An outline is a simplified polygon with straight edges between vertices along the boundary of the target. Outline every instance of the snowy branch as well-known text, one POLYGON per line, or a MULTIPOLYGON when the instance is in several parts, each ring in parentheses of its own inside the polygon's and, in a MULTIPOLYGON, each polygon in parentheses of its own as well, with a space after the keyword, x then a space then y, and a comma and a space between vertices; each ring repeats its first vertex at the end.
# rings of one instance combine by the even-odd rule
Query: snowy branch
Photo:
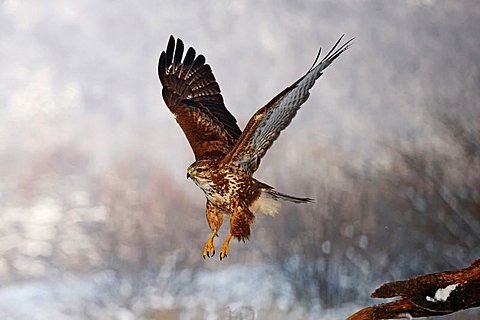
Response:
POLYGON ((371 296, 374 298, 384 298, 401 297, 401 299, 392 302, 365 308, 350 316, 347 320, 361 320, 415 318, 421 317, 446 315, 460 310, 472 308, 480 306, 480 259, 477 259, 467 268, 455 271, 449 271, 415 277, 407 280, 387 283, 374 291, 371 296))

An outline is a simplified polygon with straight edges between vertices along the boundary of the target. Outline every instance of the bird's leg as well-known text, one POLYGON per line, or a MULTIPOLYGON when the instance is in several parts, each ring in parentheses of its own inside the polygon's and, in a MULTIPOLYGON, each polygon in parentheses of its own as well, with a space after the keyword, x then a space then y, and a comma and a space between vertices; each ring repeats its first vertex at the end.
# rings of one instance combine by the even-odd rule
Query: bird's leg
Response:
POLYGON ((222 249, 220 255, 220 260, 221 260, 227 257, 229 249, 229 243, 231 239, 233 236, 231 232, 230 232, 222 247, 222 249))
POLYGON ((249 237, 250 233, 250 226, 254 219, 254 215, 250 211, 250 210, 239 201, 237 202, 231 202, 233 203, 232 207, 234 208, 233 212, 230 216, 230 231, 228 236, 222 247, 220 255, 220 261, 227 257, 229 249, 229 243, 232 237, 245 241, 249 237))
POLYGON ((215 253, 215 249, 214 247, 213 240, 214 238, 217 234, 216 230, 214 230, 208 240, 204 248, 203 255, 204 260, 206 256, 211 257, 213 257, 215 253))
POLYGON ((206 208, 206 215, 207 221, 212 232, 212 233, 206 244, 204 248, 203 254, 203 258, 207 257, 213 257, 215 253, 215 250, 213 242, 214 237, 219 235, 217 233, 222 225, 223 221, 223 212, 219 208, 214 206, 211 202, 207 201, 206 208))

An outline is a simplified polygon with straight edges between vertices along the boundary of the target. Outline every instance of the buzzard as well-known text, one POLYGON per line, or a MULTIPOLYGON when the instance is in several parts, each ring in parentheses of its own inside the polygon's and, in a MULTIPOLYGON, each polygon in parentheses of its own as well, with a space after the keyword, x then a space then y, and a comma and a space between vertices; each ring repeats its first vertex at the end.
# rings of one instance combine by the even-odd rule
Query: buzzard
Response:
POLYGON ((312 66, 306 74, 276 96, 253 115, 242 132, 232 114, 227 110, 218 84, 204 56, 199 54, 190 46, 185 54, 183 41, 170 36, 166 50, 161 53, 158 65, 158 74, 163 87, 162 92, 163 99, 184 132, 193 150, 196 161, 187 168, 187 175, 206 195, 206 218, 212 232, 203 250, 203 258, 214 256, 215 250, 213 241, 223 222, 224 215, 230 215, 230 231, 221 249, 220 260, 227 258, 231 237, 244 241, 250 237, 250 228, 257 212, 273 215, 278 211, 280 200, 298 203, 309 202, 313 199, 292 196, 280 193, 270 186, 253 178, 253 174, 258 168, 262 158, 282 131, 288 126, 301 106, 309 96, 309 91, 325 69, 342 53, 350 47, 352 39, 340 45, 343 35, 319 63, 320 49, 312 66))

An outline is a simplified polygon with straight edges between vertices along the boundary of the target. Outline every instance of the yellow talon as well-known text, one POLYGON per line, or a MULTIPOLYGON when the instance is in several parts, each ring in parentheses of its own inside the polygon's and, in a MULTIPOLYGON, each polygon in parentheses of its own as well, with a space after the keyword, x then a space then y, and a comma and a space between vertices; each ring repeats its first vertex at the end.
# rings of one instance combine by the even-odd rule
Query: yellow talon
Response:
POLYGON ((215 249, 214 247, 213 240, 216 234, 216 232, 213 232, 211 236, 209 238, 204 248, 203 255, 204 260, 206 256, 211 257, 213 257, 215 253, 215 249))
POLYGON ((227 238, 222 247, 222 249, 220 255, 220 260, 221 260, 227 257, 229 249, 229 243, 232 237, 233 237, 231 233, 230 232, 227 238))

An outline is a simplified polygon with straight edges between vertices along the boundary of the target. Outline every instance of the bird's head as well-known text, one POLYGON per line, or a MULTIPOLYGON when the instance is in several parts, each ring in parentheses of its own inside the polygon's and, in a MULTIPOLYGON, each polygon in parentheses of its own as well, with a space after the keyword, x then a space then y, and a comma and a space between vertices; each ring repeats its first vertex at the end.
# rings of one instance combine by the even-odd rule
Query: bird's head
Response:
POLYGON ((197 161, 190 165, 187 169, 187 176, 186 174, 187 179, 191 178, 192 180, 200 182, 202 181, 209 180, 210 174, 211 174, 210 169, 210 167, 208 161, 207 161, 199 160, 201 161, 197 161))

